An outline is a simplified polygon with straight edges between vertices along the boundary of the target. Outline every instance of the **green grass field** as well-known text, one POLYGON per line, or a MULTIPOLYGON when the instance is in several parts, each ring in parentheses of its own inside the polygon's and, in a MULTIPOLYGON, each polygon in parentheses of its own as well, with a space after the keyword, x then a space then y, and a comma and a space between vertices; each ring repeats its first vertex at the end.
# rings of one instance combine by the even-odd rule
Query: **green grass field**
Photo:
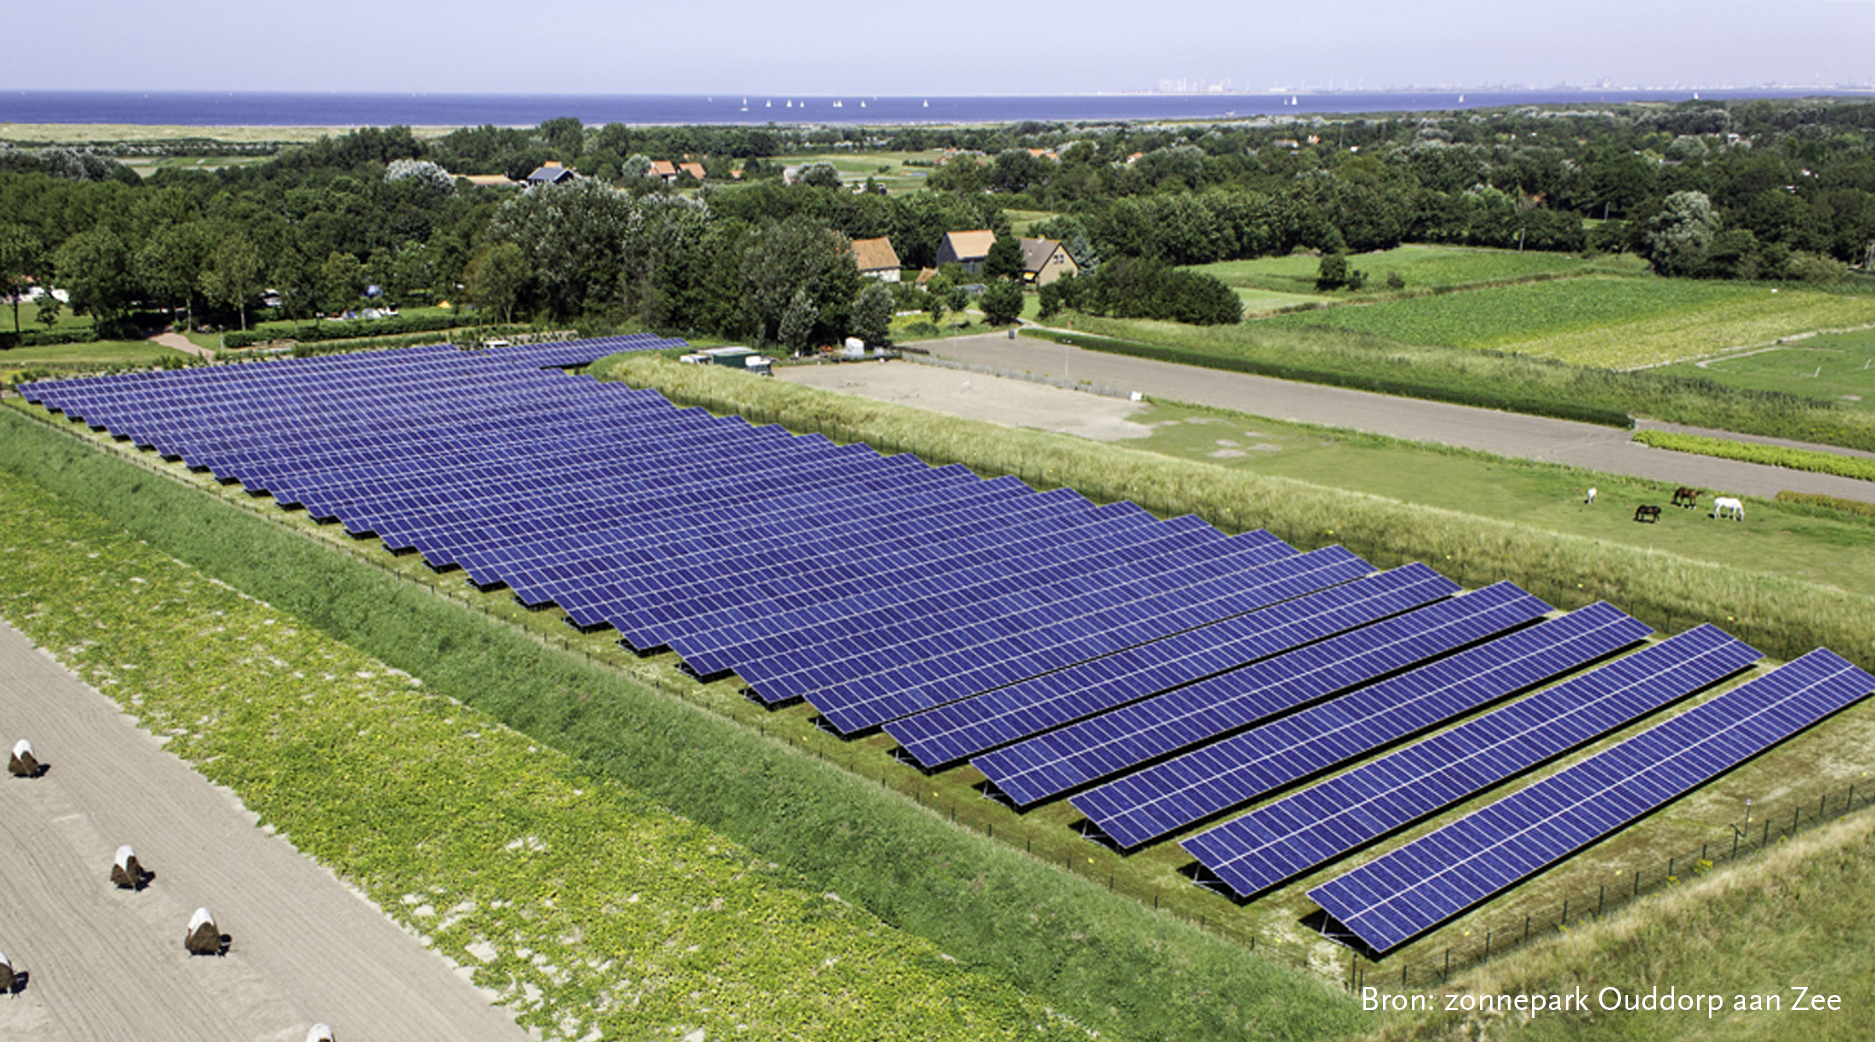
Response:
POLYGON ((1634 524, 1634 507, 1644 504, 1667 505, 1673 490, 1656 482, 1397 441, 1371 435, 1288 424, 1226 411, 1157 403, 1134 418, 1155 428, 1151 438, 1127 442, 1127 446, 1231 469, 1299 479, 1314 484, 1513 522, 1645 550, 1662 550, 1722 565, 1745 559, 1768 572, 1875 597, 1875 521, 1819 515, 1806 506, 1752 500, 1749 525, 1722 525, 1710 520, 1710 498, 1699 511, 1666 510, 1659 524, 1634 524), (1597 505, 1584 506, 1584 491, 1591 483, 1599 489, 1597 505))
POLYGON ((0 369, 69 366, 139 366, 153 364, 167 357, 184 358, 183 354, 147 341, 95 341, 86 343, 20 347, 0 352, 0 369))
POLYGON ((1386 286, 1388 272, 1398 272, 1405 281, 1404 293, 1433 288, 1454 288, 1542 277, 1565 277, 1592 273, 1639 274, 1646 272, 1646 264, 1632 257, 1586 259, 1558 253, 1419 245, 1404 245, 1393 249, 1349 256, 1349 266, 1367 273, 1366 287, 1356 293, 1320 294, 1314 287, 1321 259, 1306 253, 1200 265, 1190 269, 1215 276, 1235 288, 1304 295, 1310 300, 1384 297, 1397 295, 1386 286))
POLYGON ((1513 350, 1573 364, 1629 369, 1775 341, 1781 337, 1875 322, 1875 299, 1748 283, 1706 283, 1684 279, 1585 277, 1412 298, 1257 320, 1278 328, 1342 328, 1417 345, 1513 350))
POLYGON ((1326 327, 1358 331, 1410 344, 1495 349, 1557 359, 1571 364, 1626 369, 1697 357, 1810 332, 1875 323, 1875 299, 1756 284, 1639 278, 1590 277, 1505 286, 1272 317, 1258 322, 1280 328, 1326 327))
POLYGON ((1875 411, 1875 330, 1849 333, 1819 335, 1790 344, 1697 363, 1684 363, 1663 367, 1661 371, 1673 375, 1704 378, 1737 388, 1782 392, 1838 402, 1845 407, 1862 411, 1875 411))

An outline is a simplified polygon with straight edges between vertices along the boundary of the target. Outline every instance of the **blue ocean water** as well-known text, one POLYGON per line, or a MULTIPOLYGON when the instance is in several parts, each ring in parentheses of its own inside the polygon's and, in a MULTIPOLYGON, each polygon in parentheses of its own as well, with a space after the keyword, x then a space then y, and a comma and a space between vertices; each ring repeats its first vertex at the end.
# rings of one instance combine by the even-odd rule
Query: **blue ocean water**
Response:
POLYGON ((1765 89, 1753 90, 1594 90, 1280 93, 1137 94, 941 97, 672 95, 0 91, 0 123, 114 123, 143 125, 250 126, 531 126, 550 118, 573 116, 590 125, 618 122, 637 125, 1006 123, 1032 120, 1052 122, 1147 120, 1444 110, 1539 104, 1683 101, 1691 99, 1794 98, 1824 93, 1868 97, 1868 92, 1765 89))

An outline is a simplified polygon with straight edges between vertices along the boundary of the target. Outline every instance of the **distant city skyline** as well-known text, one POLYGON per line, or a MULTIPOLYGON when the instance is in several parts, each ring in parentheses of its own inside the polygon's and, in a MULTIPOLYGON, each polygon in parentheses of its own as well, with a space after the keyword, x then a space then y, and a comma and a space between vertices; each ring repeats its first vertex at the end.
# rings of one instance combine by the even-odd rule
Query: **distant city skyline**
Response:
POLYGON ((823 95, 1036 95, 1158 91, 1181 85, 1198 92, 1227 84, 1230 91, 1581 88, 1865 87, 1875 83, 1875 0, 1799 0, 1775 7, 1742 0, 1670 0, 1644 4, 1583 0, 1559 10, 1427 0, 1411 5, 1341 0, 1305 5, 1209 0, 1171 0, 1149 9, 1115 0, 1029 7, 968 0, 935 7, 861 7, 822 0, 707 8, 572 0, 533 9, 489 0, 338 0, 317 8, 277 9, 223 0, 195 0, 185 8, 117 0, 77 0, 58 20, 84 29, 42 46, 15 46, 0 71, 0 90, 132 90, 823 95))

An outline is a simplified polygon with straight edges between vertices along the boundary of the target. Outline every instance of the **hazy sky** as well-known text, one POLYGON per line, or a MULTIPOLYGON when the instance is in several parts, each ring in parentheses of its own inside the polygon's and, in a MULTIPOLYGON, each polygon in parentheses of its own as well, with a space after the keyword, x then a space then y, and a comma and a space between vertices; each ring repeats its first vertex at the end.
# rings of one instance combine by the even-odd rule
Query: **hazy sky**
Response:
MULTIPOLYGON (((583 0, 520 4, 511 0, 334 0, 320 4, 199 0, 180 5, 123 0, 78 0, 46 12, 47 44, 7 47, 0 89, 225 90, 913 95, 1044 94, 1151 89, 1170 78, 1256 90, 1280 86, 1526 85, 1698 86, 1875 84, 1875 0, 1579 0, 1575 3, 1333 0, 1222 0, 881 3, 785 0, 718 2, 583 0)), ((11 26, 30 31, 35 18, 13 17, 11 26)))

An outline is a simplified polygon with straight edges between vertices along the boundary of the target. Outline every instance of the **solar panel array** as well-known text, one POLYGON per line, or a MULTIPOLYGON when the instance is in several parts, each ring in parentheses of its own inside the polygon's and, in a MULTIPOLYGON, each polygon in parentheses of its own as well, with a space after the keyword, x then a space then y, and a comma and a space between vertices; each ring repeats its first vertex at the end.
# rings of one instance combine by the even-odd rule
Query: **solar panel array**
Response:
POLYGON ((1308 893, 1334 920, 1377 953, 1388 951, 1637 819, 1875 691, 1875 677, 1825 649, 1818 649, 1343 875, 1308 893))
POLYGON ((1380 682, 1077 795, 1070 801, 1119 847, 1133 848, 1242 804, 1575 669, 1644 639, 1652 629, 1604 603, 1599 603, 1380 682))
MULTIPOLYGON (((1013 477, 996 479, 673 405, 657 394, 561 373, 616 352, 684 347, 646 334, 465 352, 450 345, 26 384, 26 399, 382 543, 534 608, 558 607, 581 630, 617 629, 621 644, 644 652, 669 646, 701 677, 740 674, 761 703, 808 702, 830 729, 849 736, 883 728, 906 760, 932 771, 971 762, 995 795, 1022 808, 1065 795, 1087 818, 1087 831, 1128 851, 1251 806, 1251 811, 1182 840, 1209 882, 1245 899, 1305 874, 1745 669, 1759 653, 1706 626, 1592 669, 1651 631, 1605 603, 1540 622, 1553 609, 1507 582, 1468 593, 1420 563, 1381 572, 1340 546, 1302 553, 1263 531, 1227 536, 1192 516, 1162 521, 1131 503, 1095 505, 1067 488, 1038 493, 1013 477)), ((1822 650, 1310 892, 1376 952, 1392 948, 1875 688, 1869 676, 1822 650)))
MULTIPOLYGON (((615 627, 628 647, 673 646, 700 675, 739 672, 767 702, 811 701, 837 730, 851 733, 1253 610, 1303 590, 1279 563, 1298 553, 1263 531, 1228 537, 1193 516, 1162 521, 1129 502, 1097 506, 1068 489, 1039 493, 1014 479, 981 480, 962 467, 929 468, 919 461, 674 406, 654 393, 559 373, 617 351, 680 348, 682 342, 641 336, 463 351, 448 345, 28 385, 28 398, 82 421, 400 550, 416 550, 439 572, 457 568, 480 589, 508 588, 523 605, 564 609, 568 623, 586 630, 615 627)), ((1332 582, 1371 570, 1338 549, 1311 558, 1332 582)))
POLYGON ((1005 797, 1018 806, 1028 806, 1240 730, 1538 618, 1550 610, 1548 605, 1505 582, 1296 649, 1259 663, 1153 697, 975 758, 972 762, 1005 797))
POLYGON ((1472 796, 1519 773, 1631 723, 1742 670, 1761 658, 1758 651, 1706 624, 1376 760, 1183 841, 1182 846, 1235 895, 1246 898, 1272 888, 1472 796))

